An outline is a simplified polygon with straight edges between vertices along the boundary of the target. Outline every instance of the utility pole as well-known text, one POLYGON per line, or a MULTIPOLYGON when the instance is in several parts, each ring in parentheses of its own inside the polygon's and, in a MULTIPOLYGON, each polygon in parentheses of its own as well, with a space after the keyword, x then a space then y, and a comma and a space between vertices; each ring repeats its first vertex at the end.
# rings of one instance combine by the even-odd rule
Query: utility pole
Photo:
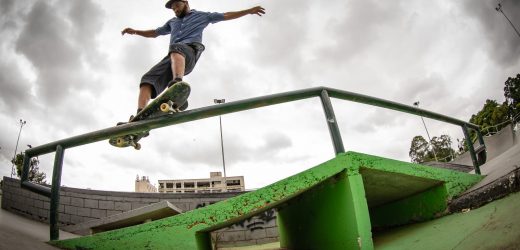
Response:
MULTIPOLYGON (((432 149, 432 150, 434 154, 435 161, 438 161, 436 153, 433 144, 432 146, 432 141, 429 134, 428 130, 422 115, 421 114, 421 119, 423 123, 425 129, 429 140, 429 144, 431 145, 432 149)), ((419 107, 420 102, 418 101, 413 103, 414 106, 419 107)))
POLYGON ((495 8, 496 11, 501 12, 510 24, 515 31, 516 33, 519 37, 520 39, 520 33, 511 21, 504 12, 503 12, 501 3, 498 3, 498 7, 495 8))
MULTIPOLYGON (((227 192, 227 180, 225 163, 224 148, 223 140, 222 123, 221 116, 219 116, 220 128, 221 145, 222 161, 224 177, 224 192, 227 192)), ((225 103, 225 99, 214 99, 214 103, 217 104, 221 104, 225 103)))
POLYGON ((20 126, 20 128, 16 145, 14 153, 12 165, 11 178, 16 174, 15 163, 14 165, 14 160, 16 160, 16 154, 19 141, 21 133, 23 127, 26 123, 27 122, 21 119, 19 120, 20 126))

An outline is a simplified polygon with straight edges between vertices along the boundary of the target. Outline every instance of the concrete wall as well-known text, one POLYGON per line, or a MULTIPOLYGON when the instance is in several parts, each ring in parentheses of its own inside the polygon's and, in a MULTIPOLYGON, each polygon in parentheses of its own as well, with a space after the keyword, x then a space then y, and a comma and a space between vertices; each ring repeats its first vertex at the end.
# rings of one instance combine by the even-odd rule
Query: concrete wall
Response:
MULTIPOLYGON (((487 162, 503 153, 509 149, 518 142, 518 138, 520 133, 515 133, 515 132, 510 124, 501 130, 497 133, 491 136, 484 136, 484 142, 486 146, 487 154, 487 162)), ((472 166, 473 164, 469 152, 466 152, 450 163, 468 165, 472 166)), ((478 140, 475 144, 475 148, 479 146, 478 140)))
POLYGON ((263 212, 262 214, 250 218, 226 228, 213 232, 212 235, 213 240, 218 239, 217 247, 254 245, 274 242, 278 241, 278 229, 276 219, 277 214, 274 209, 263 212))
MULTIPOLYGON (((185 212, 202 207, 239 195, 245 192, 225 193, 192 193, 188 194, 178 193, 149 193, 117 192, 79 189, 66 187, 62 187, 60 191, 59 220, 60 226, 71 225, 128 211, 164 200, 168 201, 185 212)), ((21 188, 19 180, 4 176, 2 188, 2 209, 22 215, 31 219, 48 223, 49 219, 50 199, 46 197, 21 188)), ((220 231, 214 236, 219 238, 221 245, 244 245, 250 242, 259 243, 276 241, 278 237, 276 225, 276 215, 274 211, 268 211, 263 214, 241 222, 220 231)))

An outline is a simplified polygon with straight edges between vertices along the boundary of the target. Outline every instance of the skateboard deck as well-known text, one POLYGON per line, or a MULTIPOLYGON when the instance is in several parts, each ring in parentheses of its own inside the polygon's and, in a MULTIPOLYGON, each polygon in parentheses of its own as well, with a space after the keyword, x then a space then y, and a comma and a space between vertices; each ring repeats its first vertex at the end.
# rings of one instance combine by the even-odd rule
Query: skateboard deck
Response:
MULTIPOLYGON (((149 103, 144 109, 130 119, 128 123, 130 123, 153 118, 165 115, 176 113, 186 109, 187 107, 187 99, 189 96, 191 90, 188 83, 182 81, 174 84, 149 103)), ((119 147, 125 147, 132 146, 138 151, 141 147, 139 140, 149 135, 149 131, 144 131, 142 132, 136 133, 110 138, 109 142, 112 146, 119 147)))

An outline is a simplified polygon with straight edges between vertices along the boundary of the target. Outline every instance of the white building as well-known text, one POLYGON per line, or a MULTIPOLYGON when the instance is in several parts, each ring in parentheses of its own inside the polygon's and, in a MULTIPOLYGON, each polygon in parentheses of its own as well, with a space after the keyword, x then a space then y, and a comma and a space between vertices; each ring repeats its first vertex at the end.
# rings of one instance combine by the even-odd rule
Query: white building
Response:
POLYGON ((221 172, 210 172, 210 178, 202 179, 190 179, 168 180, 159 180, 159 187, 158 191, 161 193, 213 193, 228 192, 245 191, 244 176, 233 176, 224 178, 221 172))
POLYGON ((157 192, 157 188, 153 185, 150 182, 148 177, 146 176, 142 176, 141 180, 137 174, 137 176, 135 182, 135 192, 149 193, 153 193, 157 192))

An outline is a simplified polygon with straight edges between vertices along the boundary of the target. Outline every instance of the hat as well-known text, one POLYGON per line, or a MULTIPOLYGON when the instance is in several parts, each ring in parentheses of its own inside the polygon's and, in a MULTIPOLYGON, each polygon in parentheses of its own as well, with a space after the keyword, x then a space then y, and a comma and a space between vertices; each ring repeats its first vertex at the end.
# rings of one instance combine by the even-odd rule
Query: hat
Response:
POLYGON ((168 0, 166 4, 165 5, 166 8, 171 9, 172 2, 173 3, 179 1, 186 1, 184 0, 168 0))

